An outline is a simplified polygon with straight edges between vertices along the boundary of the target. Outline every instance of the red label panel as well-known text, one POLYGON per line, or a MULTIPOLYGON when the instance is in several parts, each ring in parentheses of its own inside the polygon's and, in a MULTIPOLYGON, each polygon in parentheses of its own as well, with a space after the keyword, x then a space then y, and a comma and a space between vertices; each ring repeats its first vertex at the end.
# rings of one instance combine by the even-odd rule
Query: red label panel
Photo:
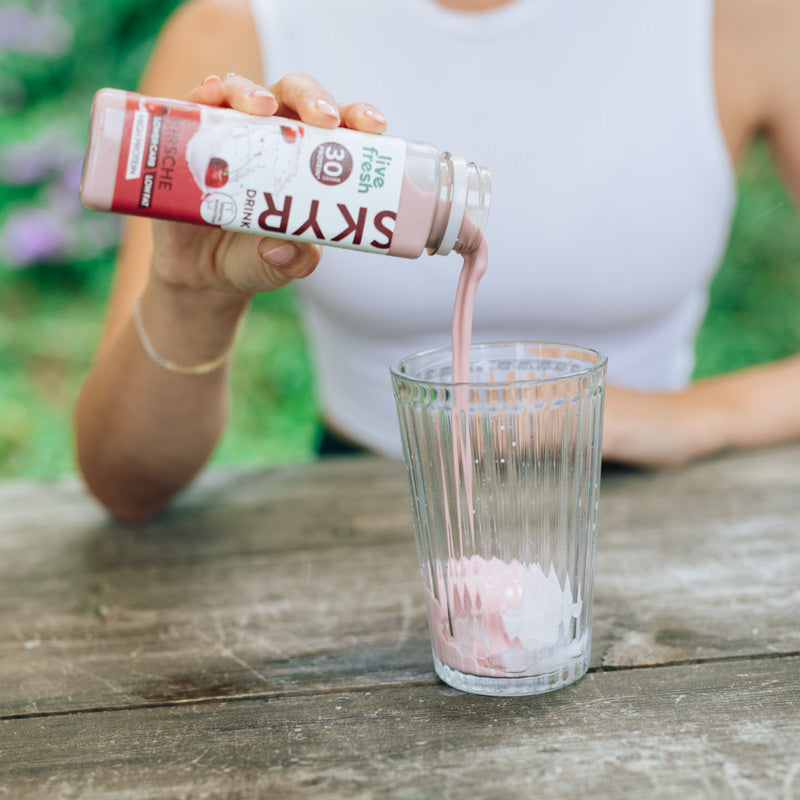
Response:
POLYGON ((196 106, 156 100, 132 93, 128 99, 112 210, 116 212, 169 218, 189 222, 203 222, 200 213, 203 191, 194 178, 186 160, 187 145, 200 126, 200 110, 196 106))

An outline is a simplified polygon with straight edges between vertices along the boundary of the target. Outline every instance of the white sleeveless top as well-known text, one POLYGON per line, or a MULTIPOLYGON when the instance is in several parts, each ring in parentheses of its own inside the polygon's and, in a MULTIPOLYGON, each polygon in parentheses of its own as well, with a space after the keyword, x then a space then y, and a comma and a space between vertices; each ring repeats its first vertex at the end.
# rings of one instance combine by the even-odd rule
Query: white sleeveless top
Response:
MULTIPOLYGON (((477 292, 473 341, 537 339, 591 346, 609 356, 608 380, 648 391, 677 389, 688 383, 693 366, 694 339, 707 307, 707 290, 726 245, 735 199, 735 178, 717 117, 712 70, 713 0, 520 0, 492 12, 470 13, 447 11, 431 0, 251 0, 268 83, 296 70, 315 76, 341 101, 369 100, 387 115, 391 135, 431 142, 488 168, 492 175, 492 198, 488 229, 489 269, 477 292)), ((326 247, 316 273, 295 285, 311 349, 321 410, 333 426, 374 451, 395 456, 401 452, 388 368, 392 361, 416 351, 449 344, 451 315, 461 260, 456 254, 408 260, 326 247)))

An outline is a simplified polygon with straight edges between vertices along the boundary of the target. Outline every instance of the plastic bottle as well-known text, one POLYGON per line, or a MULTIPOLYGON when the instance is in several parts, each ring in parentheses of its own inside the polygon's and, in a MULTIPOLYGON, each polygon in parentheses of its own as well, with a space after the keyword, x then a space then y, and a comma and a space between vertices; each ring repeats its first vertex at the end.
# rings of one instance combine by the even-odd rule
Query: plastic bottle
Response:
POLYGON ((102 89, 94 96, 81 189, 83 204, 94 209, 212 225, 228 229, 415 258, 424 253, 470 252, 477 247, 486 224, 490 199, 490 176, 487 170, 428 144, 343 129, 322 129, 280 117, 257 117, 231 110, 153 97, 112 89, 102 89))

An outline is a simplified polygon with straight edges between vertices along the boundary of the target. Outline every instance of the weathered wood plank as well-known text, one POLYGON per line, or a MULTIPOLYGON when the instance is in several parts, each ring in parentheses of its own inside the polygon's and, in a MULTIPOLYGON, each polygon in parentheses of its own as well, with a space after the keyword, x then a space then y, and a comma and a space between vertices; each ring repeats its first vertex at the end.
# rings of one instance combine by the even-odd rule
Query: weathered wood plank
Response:
MULTIPOLYGON (((0 714, 120 706, 178 698, 217 697, 310 690, 349 689, 408 682, 434 682, 403 467, 388 461, 360 459, 283 469, 211 474, 162 521, 135 529, 110 525, 74 481, 47 486, 23 483, 0 483, 0 714)), ((660 474, 611 474, 603 479, 593 665, 624 666, 800 650, 800 488, 800 448, 784 448, 727 457, 660 474)))
POLYGON ((190 697, 285 691, 312 684, 316 687, 372 685, 379 681, 433 680, 404 474, 399 463, 376 461, 313 466, 309 476, 305 468, 213 475, 179 508, 157 523, 132 529, 109 524, 74 482, 45 487, 29 484, 0 484, 0 614, 0 675, 7 690, 0 694, 0 713, 122 705, 168 697, 190 697), (352 490, 364 493, 354 505, 352 490))
POLYGON ((332 562, 321 555, 276 556, 273 560, 234 560, 209 568, 161 570, 159 579, 141 580, 135 571, 115 573, 94 609, 88 608, 78 616, 55 612, 44 614, 33 633, 26 629, 24 641, 0 646, 0 672, 7 690, 0 697, 0 715, 21 710, 47 710, 119 705, 179 697, 201 697, 289 691, 302 687, 369 686, 384 682, 432 680, 429 640, 420 600, 408 593, 419 588, 402 573, 415 567, 401 558, 402 549, 386 547, 353 555, 349 550, 332 562), (372 557, 393 557, 395 567, 382 569, 382 586, 369 581, 372 557), (143 597, 134 603, 130 598, 139 588, 143 597))
POLYGON ((680 469, 606 482, 602 497, 595 613, 603 643, 601 663, 606 666, 658 663, 757 652, 800 652, 800 527, 800 447, 794 446, 725 455, 680 469))
POLYGON ((622 800, 648 798, 767 798, 795 800, 800 796, 800 658, 779 658, 597 673, 562 691, 534 698, 501 699, 470 696, 436 685, 255 700, 182 704, 172 706, 0 721, 0 795, 22 800, 45 797, 117 800, 170 797, 399 798, 589 797, 622 800))

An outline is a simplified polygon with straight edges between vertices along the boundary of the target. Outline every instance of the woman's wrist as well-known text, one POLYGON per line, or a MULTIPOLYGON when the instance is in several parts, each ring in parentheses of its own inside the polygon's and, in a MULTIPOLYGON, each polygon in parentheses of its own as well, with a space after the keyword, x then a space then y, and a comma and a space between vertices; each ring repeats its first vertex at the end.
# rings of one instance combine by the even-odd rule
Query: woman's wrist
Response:
POLYGON ((197 289, 170 283, 151 272, 151 277, 137 304, 135 319, 140 342, 152 361, 168 371, 186 374, 204 374, 221 367, 234 346, 238 329, 250 303, 251 296, 241 292, 207 288, 197 289), (179 365, 186 370, 170 368, 170 365, 179 365), (210 365, 214 368, 203 370, 203 365, 210 365))
POLYGON ((729 448, 733 442, 732 430, 733 422, 724 396, 719 393, 713 385, 700 382, 692 384, 679 395, 678 406, 685 438, 687 460, 703 457, 729 448))

